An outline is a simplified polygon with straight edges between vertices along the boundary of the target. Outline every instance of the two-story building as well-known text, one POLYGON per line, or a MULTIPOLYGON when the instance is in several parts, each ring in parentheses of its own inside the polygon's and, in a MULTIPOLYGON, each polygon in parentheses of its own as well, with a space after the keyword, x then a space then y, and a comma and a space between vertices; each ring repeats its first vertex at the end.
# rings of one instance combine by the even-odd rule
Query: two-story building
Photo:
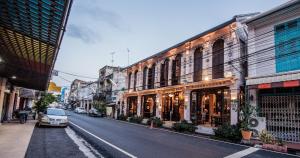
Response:
POLYGON ((247 34, 246 27, 242 22, 258 13, 250 14, 238 15, 227 21, 217 26, 186 40, 125 68, 127 72, 126 81, 127 90, 124 95, 124 101, 127 106, 123 111, 129 116, 139 115, 147 118, 155 116, 167 121, 175 121, 186 120, 202 127, 213 127, 225 123, 236 124, 238 119, 237 107, 243 97, 244 91, 245 62, 238 59, 245 57, 246 53, 246 44, 247 34))
POLYGON ((249 94, 250 105, 258 107, 258 111, 259 115, 266 118, 267 131, 274 135, 276 137, 289 142, 300 142, 300 1, 290 1, 284 4, 250 19, 246 23, 249 29, 248 46, 248 74, 247 83, 249 94))

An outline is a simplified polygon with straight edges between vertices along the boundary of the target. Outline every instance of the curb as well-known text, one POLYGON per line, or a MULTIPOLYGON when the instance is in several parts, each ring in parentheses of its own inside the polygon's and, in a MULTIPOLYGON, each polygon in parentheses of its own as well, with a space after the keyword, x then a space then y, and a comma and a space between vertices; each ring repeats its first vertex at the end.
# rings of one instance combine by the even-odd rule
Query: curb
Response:
MULTIPOLYGON (((216 139, 209 138, 202 136, 191 134, 187 134, 174 131, 171 130, 167 128, 160 128, 154 127, 152 128, 158 130, 175 134, 182 135, 190 137, 194 137, 195 138, 208 140, 216 142, 219 142, 227 144, 239 146, 243 147, 247 147, 248 148, 253 146, 249 146, 241 144, 233 143, 220 140, 216 140, 216 139)), ((118 122, 129 124, 137 126, 145 127, 150 129, 149 126, 142 124, 133 123, 126 121, 118 120, 110 118, 105 118, 103 119, 112 120, 118 122)), ((300 157, 299 155, 297 155, 286 153, 279 152, 265 149, 259 148, 259 150, 266 151, 279 154, 285 155, 289 156, 300 157)))

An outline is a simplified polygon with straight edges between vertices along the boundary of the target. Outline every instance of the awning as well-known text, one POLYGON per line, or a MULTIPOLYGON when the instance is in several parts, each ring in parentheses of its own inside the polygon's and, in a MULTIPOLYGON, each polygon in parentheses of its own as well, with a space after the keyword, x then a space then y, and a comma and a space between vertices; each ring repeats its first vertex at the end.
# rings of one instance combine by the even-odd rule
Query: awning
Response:
POLYGON ((58 52, 61 41, 63 36, 71 5, 73 0, 1 0, 0 5, 0 76, 8 78, 11 83, 17 86, 33 89, 42 90, 46 90, 58 52))

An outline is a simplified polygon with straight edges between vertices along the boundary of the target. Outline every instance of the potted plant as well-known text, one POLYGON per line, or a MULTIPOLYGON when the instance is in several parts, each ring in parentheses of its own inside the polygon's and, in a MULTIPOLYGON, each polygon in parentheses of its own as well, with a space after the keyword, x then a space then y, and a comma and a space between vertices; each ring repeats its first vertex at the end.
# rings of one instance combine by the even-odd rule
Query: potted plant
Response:
POLYGON ((281 152, 287 152, 287 145, 285 145, 281 139, 277 140, 270 134, 266 131, 265 130, 263 131, 259 134, 259 139, 261 140, 262 144, 262 148, 265 149, 281 152))
POLYGON ((249 123, 250 117, 254 115, 254 112, 255 108, 253 106, 249 105, 245 105, 241 108, 240 117, 241 122, 240 126, 241 132, 243 139, 244 140, 250 140, 252 135, 252 132, 249 127, 249 123))

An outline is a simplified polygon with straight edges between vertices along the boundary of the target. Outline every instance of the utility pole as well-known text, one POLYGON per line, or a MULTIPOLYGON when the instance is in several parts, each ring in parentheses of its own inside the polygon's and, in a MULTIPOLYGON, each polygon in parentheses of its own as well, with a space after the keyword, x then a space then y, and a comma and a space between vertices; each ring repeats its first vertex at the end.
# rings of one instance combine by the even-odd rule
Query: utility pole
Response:
POLYGON ((112 57, 111 63, 112 61, 112 68, 113 66, 114 60, 114 56, 115 52, 112 52, 110 53, 112 57))

